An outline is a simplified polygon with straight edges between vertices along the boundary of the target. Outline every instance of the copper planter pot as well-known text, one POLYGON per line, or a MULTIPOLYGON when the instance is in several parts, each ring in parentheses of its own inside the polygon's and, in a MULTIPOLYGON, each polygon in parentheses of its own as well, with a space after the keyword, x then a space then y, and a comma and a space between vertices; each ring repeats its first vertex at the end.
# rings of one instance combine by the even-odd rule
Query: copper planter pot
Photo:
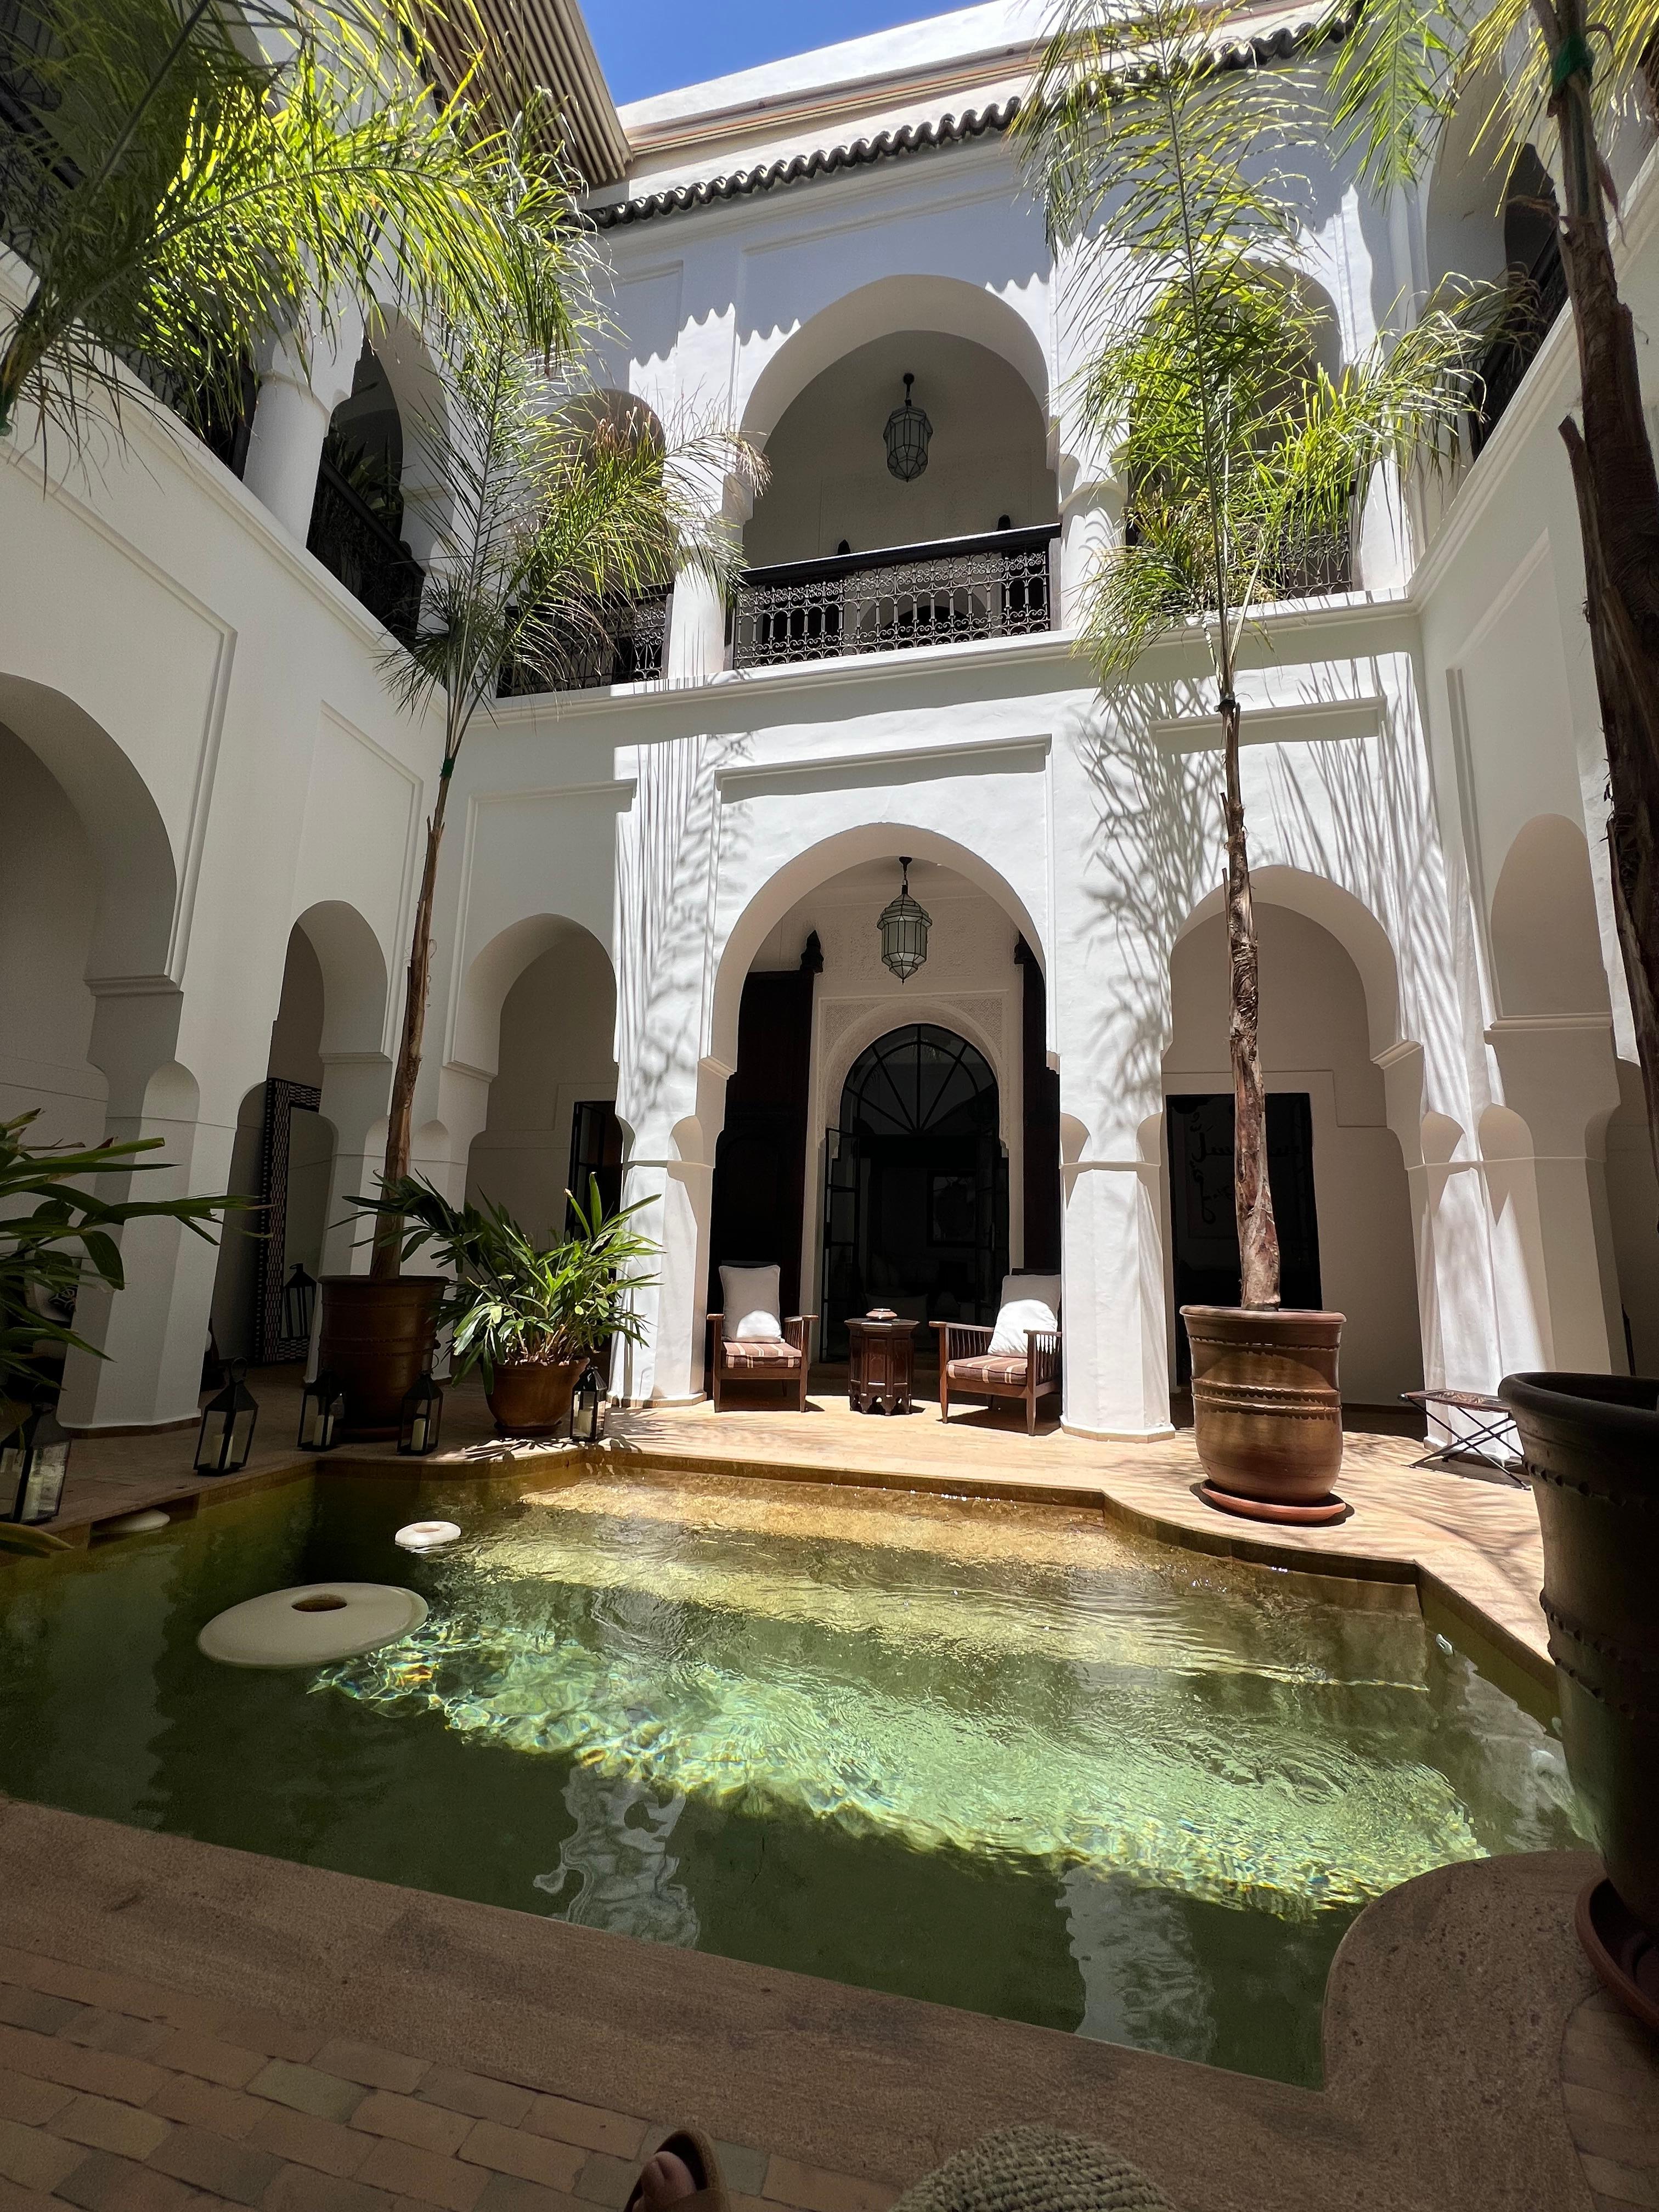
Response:
POLYGON ((1650 1936, 1659 1936, 1659 1382, 1648 1378, 1547 1372, 1508 1376, 1498 1391, 1515 1419, 1539 1513, 1544 1552, 1543 1606, 1548 1626, 1568 1767, 1619 1899, 1650 1936))
POLYGON ((497 1364, 487 1397, 499 1431, 507 1436, 543 1438, 568 1434, 574 1390, 588 1362, 585 1357, 571 1360, 497 1364))
POLYGON ((1250 1517, 1296 1521, 1335 1519, 1347 1510, 1332 1493, 1344 1452, 1338 1362, 1344 1315, 1330 1311, 1188 1305, 1181 1309, 1191 1346, 1195 1441, 1209 1502, 1250 1517))
POLYGON ((438 1309, 447 1285, 444 1277, 423 1275, 403 1276, 381 1283, 364 1275, 334 1275, 321 1279, 322 1318, 319 1352, 319 1369, 331 1370, 341 1381, 346 1399, 345 1433, 362 1438, 397 1435, 404 1397, 430 1366, 434 1346, 438 1309))

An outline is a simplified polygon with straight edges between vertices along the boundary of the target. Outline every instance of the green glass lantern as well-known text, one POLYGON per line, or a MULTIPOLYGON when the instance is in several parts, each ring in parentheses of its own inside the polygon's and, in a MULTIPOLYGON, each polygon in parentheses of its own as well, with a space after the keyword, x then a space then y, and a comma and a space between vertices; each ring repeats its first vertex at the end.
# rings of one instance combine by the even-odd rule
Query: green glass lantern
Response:
POLYGON ((884 434, 887 452, 887 464, 890 472, 902 482, 913 482, 927 470, 933 426, 925 411, 912 401, 913 373, 904 374, 905 400, 892 410, 887 421, 884 434))

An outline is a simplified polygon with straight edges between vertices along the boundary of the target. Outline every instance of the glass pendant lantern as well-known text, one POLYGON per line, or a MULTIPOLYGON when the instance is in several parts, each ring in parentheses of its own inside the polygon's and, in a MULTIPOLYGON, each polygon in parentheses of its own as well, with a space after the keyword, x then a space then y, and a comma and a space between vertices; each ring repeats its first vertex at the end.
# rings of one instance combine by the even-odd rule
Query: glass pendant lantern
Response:
POLYGON ((59 1510, 67 1471, 70 1440, 56 1419, 53 1395, 44 1391, 34 1399, 33 1411, 19 1426, 0 1440, 0 1521, 31 1526, 51 1521, 59 1510))
POLYGON ((890 413, 884 432, 889 471, 903 482, 915 481, 927 469, 933 426, 925 411, 913 402, 910 392, 915 380, 912 373, 904 374, 905 399, 890 413))
POLYGON ((884 909, 878 922, 882 941, 881 959, 902 985, 927 962, 928 933, 932 925, 930 915, 909 893, 908 877, 910 856, 901 856, 902 890, 884 909))
POLYGON ((572 1399, 571 1434, 574 1443, 585 1445, 597 1444, 604 1437, 606 1411, 605 1387, 596 1364, 591 1360, 577 1384, 572 1399))
POLYGON ((420 1376, 402 1401, 397 1451, 403 1455, 425 1456, 437 1447, 441 1433, 443 1394, 428 1372, 420 1376))
POLYGON ((210 1400, 203 1412, 194 1463, 196 1474, 212 1476, 240 1472, 247 1462, 258 1414, 257 1402, 244 1385, 247 1362, 238 1359, 228 1362, 226 1387, 210 1400))
POLYGON ((331 1370, 323 1370, 304 1388, 297 1443, 301 1449, 322 1453, 332 1449, 339 1440, 339 1431, 344 1419, 345 1402, 343 1387, 331 1370))

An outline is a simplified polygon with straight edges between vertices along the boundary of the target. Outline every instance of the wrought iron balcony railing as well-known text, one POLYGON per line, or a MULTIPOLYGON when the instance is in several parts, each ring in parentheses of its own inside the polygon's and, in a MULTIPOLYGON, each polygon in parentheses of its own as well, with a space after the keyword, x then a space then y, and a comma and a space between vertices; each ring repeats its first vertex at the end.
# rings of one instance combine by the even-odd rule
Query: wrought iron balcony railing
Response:
POLYGON ((1553 235, 1520 285, 1521 301, 1518 325, 1489 349, 1480 366, 1485 390, 1483 411, 1471 416, 1471 450, 1477 455, 1492 435, 1568 300, 1568 287, 1558 238, 1553 235))
POLYGON ((566 650, 566 668, 557 683, 550 684, 541 672, 508 663, 501 671, 497 690, 500 696, 529 696, 553 690, 580 690, 655 680, 662 675, 670 593, 665 588, 644 600, 620 605, 607 610, 603 620, 603 635, 585 635, 579 640, 574 638, 566 650))
POLYGON ((418 617, 425 573, 386 523, 325 456, 320 464, 307 547, 394 636, 412 636, 418 617))
POLYGON ((1055 526, 1017 530, 751 569, 738 585, 729 626, 734 669, 746 668, 1043 631, 1052 627, 1048 550, 1060 533, 1055 526))

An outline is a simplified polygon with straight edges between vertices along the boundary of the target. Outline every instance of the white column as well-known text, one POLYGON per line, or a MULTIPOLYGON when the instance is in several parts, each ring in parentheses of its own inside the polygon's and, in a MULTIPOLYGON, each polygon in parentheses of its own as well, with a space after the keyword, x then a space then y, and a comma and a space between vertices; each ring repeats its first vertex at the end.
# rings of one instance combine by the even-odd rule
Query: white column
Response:
POLYGON ((1425 1057, 1421 1045, 1408 1039, 1374 1056, 1383 1075, 1387 1118, 1402 1151, 1412 1216, 1425 1385, 1491 1392, 1503 1372, 1502 1338, 1480 1158, 1471 1131, 1464 1126, 1470 1110, 1463 1100, 1464 1121, 1425 1107, 1425 1057))
POLYGON ((356 1195, 375 1195, 383 1158, 392 1064, 380 1052, 325 1052, 319 1111, 335 1130, 335 1145, 319 1272, 324 1274, 367 1273, 373 1240, 349 1201, 356 1195))
POLYGON ((677 1150, 666 1158, 629 1157, 624 1180, 623 1202, 647 1201, 641 1224, 662 1247, 654 1286, 639 1294, 635 1305, 646 1326, 647 1342, 623 1348, 613 1387, 630 1399, 658 1405, 684 1405, 702 1399, 707 1334, 707 1288, 712 1199, 713 1162, 684 1158, 677 1150))
POLYGON ((363 326, 361 316, 349 308, 343 312, 332 337, 314 337, 307 349, 286 341, 276 345, 262 374, 243 481, 301 546, 307 538, 323 444, 332 411, 350 392, 354 366, 361 349, 363 326))
POLYGON ((680 570, 674 580, 664 658, 664 676, 670 684, 683 685, 702 683, 723 671, 726 665, 725 607, 720 590, 703 571, 691 568, 680 570))
POLYGON ((1110 479, 1081 482, 1062 504, 1060 549, 1060 624, 1072 629, 1080 623, 1085 591, 1102 561, 1122 543, 1124 504, 1122 486, 1110 479))
POLYGON ((1063 1426, 1077 1433, 1106 1438, 1141 1439, 1171 1434, 1164 1265, 1160 1203, 1161 1115, 1148 1115, 1138 1129, 1120 1127, 1114 1135, 1091 1139, 1082 1120, 1066 1111, 1062 1062, 1062 1244, 1063 1426))

